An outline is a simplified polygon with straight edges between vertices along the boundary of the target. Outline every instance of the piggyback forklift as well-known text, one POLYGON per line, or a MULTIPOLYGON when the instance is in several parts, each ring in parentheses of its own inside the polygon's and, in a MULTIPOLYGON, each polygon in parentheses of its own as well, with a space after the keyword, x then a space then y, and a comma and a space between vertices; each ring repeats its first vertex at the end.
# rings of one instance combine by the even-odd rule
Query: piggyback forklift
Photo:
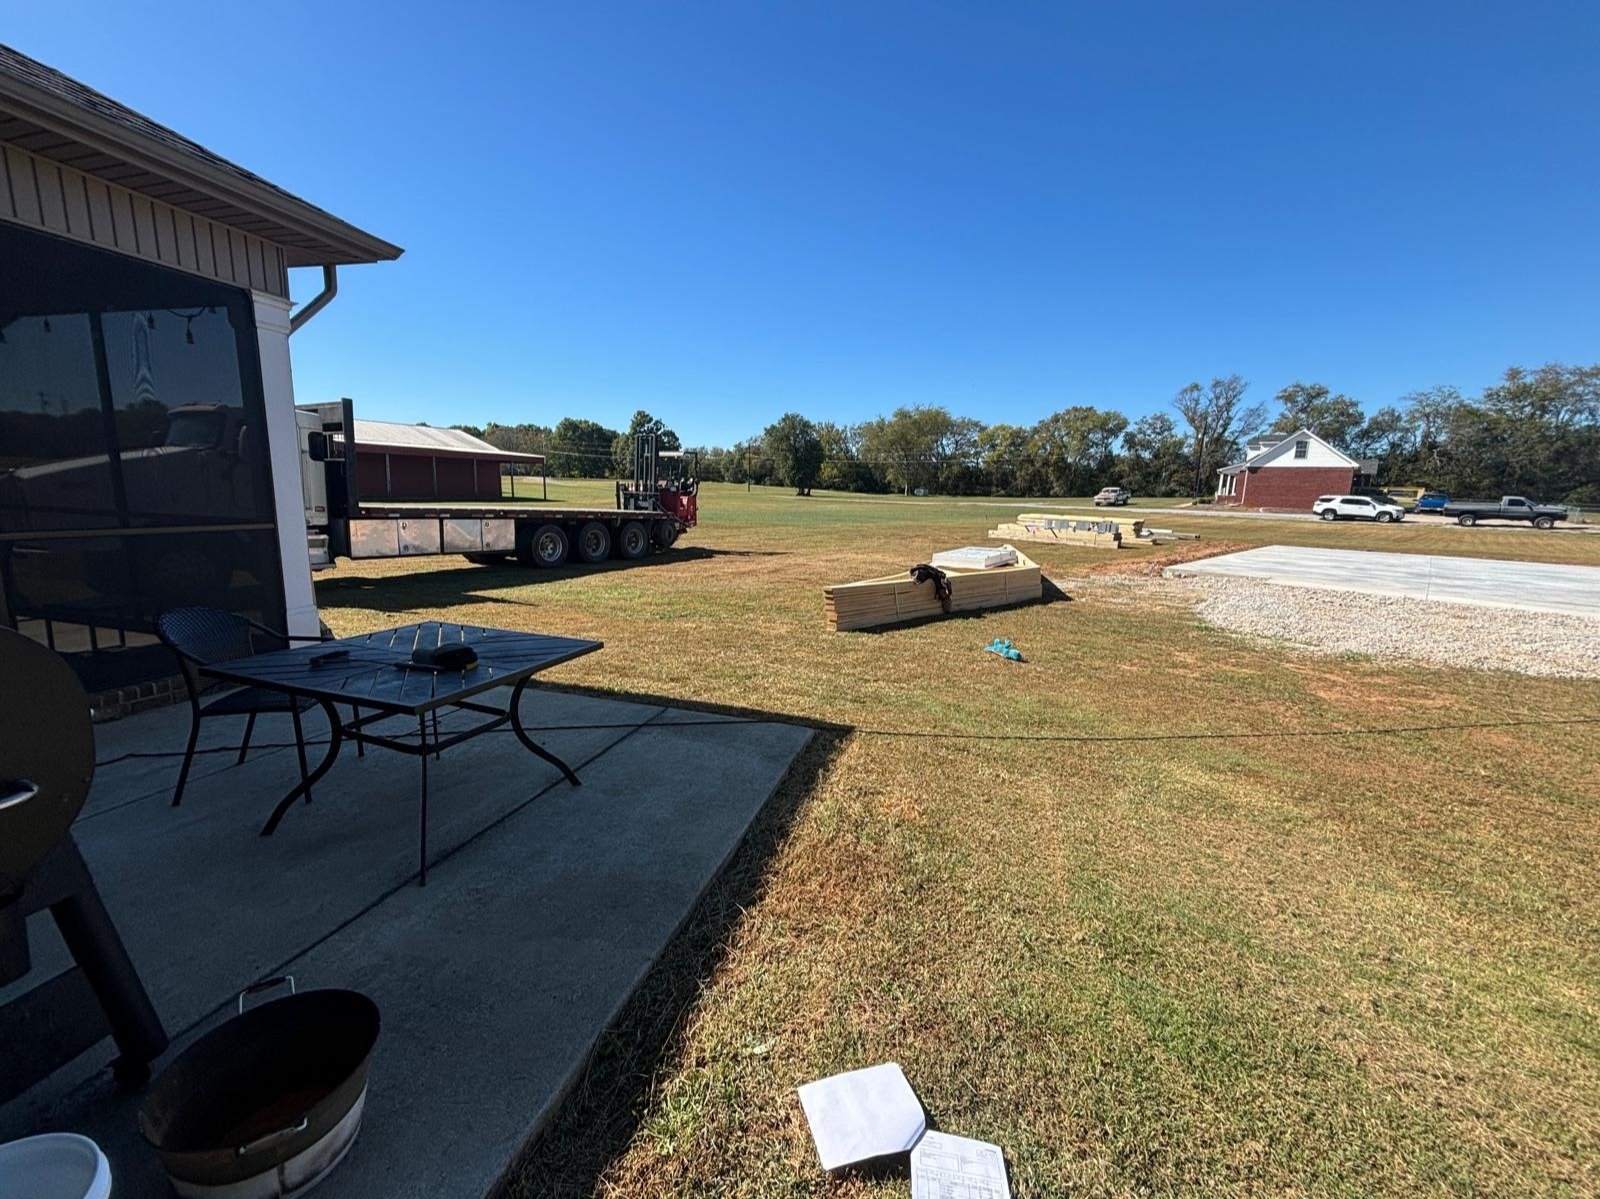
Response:
POLYGON ((697 520, 697 455, 659 449, 656 433, 635 435, 631 481, 617 481, 615 508, 549 506, 542 503, 363 501, 358 485, 356 424, 350 399, 335 404, 299 406, 302 475, 309 545, 313 568, 328 567, 337 556, 355 559, 460 554, 476 564, 498 563, 513 557, 524 565, 549 568, 569 563, 592 564, 612 558, 636 560, 671 547, 697 520))

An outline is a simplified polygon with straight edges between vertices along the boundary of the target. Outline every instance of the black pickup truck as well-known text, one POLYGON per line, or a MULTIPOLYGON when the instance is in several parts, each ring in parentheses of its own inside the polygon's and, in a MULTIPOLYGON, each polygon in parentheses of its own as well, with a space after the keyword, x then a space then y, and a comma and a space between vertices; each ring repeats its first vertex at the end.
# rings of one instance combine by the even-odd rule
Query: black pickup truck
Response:
POLYGON ((1499 503, 1479 502, 1450 502, 1438 510, 1442 515, 1455 517, 1458 525, 1471 526, 1482 520, 1530 521, 1536 528, 1550 529, 1556 522, 1567 519, 1568 509, 1561 506, 1539 505, 1521 496, 1503 496, 1499 503))

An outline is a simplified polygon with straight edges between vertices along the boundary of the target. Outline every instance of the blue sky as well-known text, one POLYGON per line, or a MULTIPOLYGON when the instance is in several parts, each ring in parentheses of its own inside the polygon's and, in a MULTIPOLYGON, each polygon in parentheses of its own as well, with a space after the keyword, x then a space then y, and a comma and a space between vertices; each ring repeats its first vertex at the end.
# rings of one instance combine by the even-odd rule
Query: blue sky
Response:
MULTIPOLYGON (((618 424, 645 406, 694 442, 730 443, 788 410, 848 423, 921 401, 991 421, 1029 422, 1070 403, 1117 407, 1135 416, 1162 407, 1187 380, 1239 371, 1260 400, 1294 379, 1319 380, 1375 406, 1434 383, 1478 389, 1511 364, 1600 360, 1600 92, 1593 69, 1600 8, 1586 3, 1301 5, 756 3, 572 4, 10 5, 1 37, 407 250, 397 263, 342 270, 340 298, 294 339, 297 396, 304 402, 351 395, 369 416, 443 423, 541 421, 579 414, 618 424)), ((300 272, 297 299, 316 291, 315 272, 300 272)))

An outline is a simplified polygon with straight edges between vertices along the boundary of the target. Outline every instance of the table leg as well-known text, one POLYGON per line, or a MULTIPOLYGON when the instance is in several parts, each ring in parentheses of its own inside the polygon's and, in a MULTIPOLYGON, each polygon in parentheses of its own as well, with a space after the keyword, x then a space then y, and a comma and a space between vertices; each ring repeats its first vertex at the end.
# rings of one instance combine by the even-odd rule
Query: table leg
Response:
POLYGON ((330 742, 325 756, 315 769, 287 794, 278 804, 258 835, 271 836, 284 815, 301 795, 309 793, 311 787, 327 773, 337 757, 343 741, 342 724, 333 703, 323 700, 321 704, 326 713, 330 729, 330 742))
POLYGON ((575 787, 581 786, 581 782, 574 772, 566 763, 537 744, 528 734, 521 723, 520 710, 520 700, 529 680, 523 679, 515 685, 510 702, 510 713, 513 730, 518 738, 529 751, 557 767, 562 772, 569 784, 575 787))
POLYGON ((427 716, 419 716, 419 744, 422 751, 419 755, 421 774, 421 797, 419 819, 419 886, 425 886, 427 879, 428 768, 427 735, 427 716))

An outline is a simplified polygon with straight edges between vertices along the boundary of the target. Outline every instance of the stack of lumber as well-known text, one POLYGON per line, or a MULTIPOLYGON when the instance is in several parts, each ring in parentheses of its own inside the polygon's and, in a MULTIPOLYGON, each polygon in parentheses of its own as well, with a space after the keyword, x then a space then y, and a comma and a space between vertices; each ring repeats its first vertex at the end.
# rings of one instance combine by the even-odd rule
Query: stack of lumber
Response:
MULTIPOLYGON (((829 630, 847 631, 922 619, 940 615, 944 612, 933 581, 915 582, 908 572, 824 588, 825 610, 829 630)), ((950 612, 960 612, 1032 602, 1042 598, 1042 583, 1039 565, 1017 551, 1014 564, 975 569, 945 568, 951 592, 950 612)))
POLYGON ((1135 544, 1148 545, 1159 545, 1176 541, 1199 540, 1201 535, 1192 533, 1181 533, 1170 530, 1150 528, 1142 521, 1133 521, 1132 536, 1135 544))
POLYGON ((1110 519, 1086 519, 1069 515, 1029 513, 1019 515, 1014 522, 1004 523, 989 531, 988 537, 1113 549, 1120 547, 1122 536, 1118 522, 1110 519))

